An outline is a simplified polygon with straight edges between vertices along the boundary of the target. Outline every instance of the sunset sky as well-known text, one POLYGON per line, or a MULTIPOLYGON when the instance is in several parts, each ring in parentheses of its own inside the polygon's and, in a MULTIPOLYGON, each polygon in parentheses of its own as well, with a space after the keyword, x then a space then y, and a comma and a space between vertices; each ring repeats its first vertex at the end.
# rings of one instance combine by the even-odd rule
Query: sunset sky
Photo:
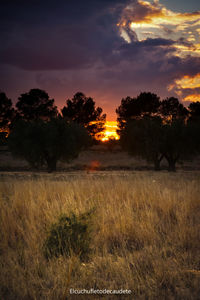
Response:
POLYGON ((122 97, 131 96, 137 96, 140 92, 149 91, 156 93, 162 98, 169 96, 176 96, 187 104, 190 101, 200 101, 200 4, 199 0, 157 0, 153 1, 107 0, 56 0, 25 0, 2 0, 0 6, 0 31, 1 36, 0 59, 0 89, 5 92, 15 103, 20 94, 28 91, 32 88, 38 88, 46 90, 51 98, 54 98, 58 107, 63 107, 67 98, 71 98, 76 92, 80 91, 93 98, 98 106, 102 107, 109 121, 116 120, 115 108, 120 105, 122 97))

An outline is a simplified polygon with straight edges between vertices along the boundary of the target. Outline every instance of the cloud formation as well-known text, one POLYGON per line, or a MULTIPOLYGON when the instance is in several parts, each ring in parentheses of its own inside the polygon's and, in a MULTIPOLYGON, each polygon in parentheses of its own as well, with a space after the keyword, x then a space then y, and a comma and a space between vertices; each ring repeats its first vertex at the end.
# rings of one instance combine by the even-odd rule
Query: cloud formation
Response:
POLYGON ((136 38, 140 41, 145 40, 148 38, 161 38, 170 39, 176 42, 176 54, 182 57, 188 55, 188 54, 196 56, 196 55, 200 55, 199 46, 200 40, 199 36, 200 30, 200 10, 192 13, 180 13, 174 12, 161 5, 159 1, 155 1, 152 3, 145 1, 139 0, 136 2, 134 1, 124 8, 118 26, 124 31, 128 28, 129 33, 131 29, 135 34, 136 38))
POLYGON ((14 66, 27 70, 54 70, 87 68, 106 55, 110 55, 116 44, 120 42, 120 38, 117 33, 117 29, 113 20, 117 17, 118 7, 123 1, 104 0, 70 1, 34 1, 8 1, 0 11, 1 24, 0 31, 3 41, 0 51, 0 63, 8 64, 14 66), (115 3, 115 7, 113 9, 113 3, 115 3))
POLYGON ((128 38, 131 31, 133 31, 135 39, 140 45, 142 47, 149 44, 149 40, 153 44, 166 49, 164 56, 160 56, 165 59, 166 72, 169 71, 174 64, 174 74, 171 74, 173 82, 168 86, 169 90, 172 90, 180 96, 185 94, 182 90, 186 89, 191 91, 192 95, 188 95, 181 100, 196 99, 200 98, 200 95, 195 93, 194 89, 200 88, 200 84, 198 72, 200 55, 200 11, 197 11, 189 13, 178 13, 168 9, 157 0, 152 3, 141 0, 132 2, 123 9, 120 22, 118 24, 122 37, 126 36, 125 40, 130 44, 132 40, 128 38), (163 45, 158 43, 163 40, 163 45), (187 65, 189 61, 191 65, 187 65), (171 60, 171 67, 169 63, 171 60))
POLYGON ((179 79, 176 79, 173 84, 169 86, 169 89, 171 89, 175 90, 178 95, 181 96, 182 100, 185 102, 193 102, 200 101, 200 72, 193 76, 187 75, 186 75, 179 79))
POLYGON ((8 93, 15 100, 19 94, 35 87, 44 89, 59 102, 58 106, 63 107, 65 99, 80 91, 95 98, 97 104, 103 107, 111 119, 115 118, 114 112, 122 97, 135 96, 142 91, 150 91, 158 93, 162 97, 172 96, 176 92, 181 100, 197 100, 199 96, 200 44, 200 11, 180 13, 175 12, 164 6, 158 1, 150 2, 139 0, 88 0, 66 1, 12 0, 8 1, 2 0, 0 7, 0 31, 2 42, 0 50, 0 88, 8 93))

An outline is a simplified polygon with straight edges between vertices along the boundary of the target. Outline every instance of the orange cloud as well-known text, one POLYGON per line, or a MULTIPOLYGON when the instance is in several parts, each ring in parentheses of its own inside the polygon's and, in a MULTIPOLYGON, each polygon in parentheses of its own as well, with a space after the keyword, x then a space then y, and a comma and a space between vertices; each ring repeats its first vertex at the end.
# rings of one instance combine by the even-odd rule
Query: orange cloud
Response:
POLYGON ((181 97, 183 101, 188 101, 195 102, 200 101, 200 93, 198 92, 197 92, 200 87, 200 73, 199 73, 194 76, 192 76, 186 75, 181 78, 175 80, 173 84, 171 84, 168 88, 169 90, 173 90, 181 97), (190 94, 184 97, 183 95, 185 90, 188 91, 190 91, 190 94))
POLYGON ((160 25, 165 25, 163 24, 180 26, 185 23, 189 23, 193 22, 193 26, 199 25, 200 21, 200 11, 189 13, 178 13, 168 9, 162 5, 158 1, 151 3, 147 1, 138 0, 136 4, 134 3, 132 6, 128 5, 125 9, 122 15, 122 19, 119 25, 125 27, 128 23, 132 28, 142 27, 156 27, 160 28, 160 25))
POLYGON ((184 76, 180 79, 175 80, 175 84, 178 89, 185 89, 190 88, 188 89, 200 88, 200 73, 194 76, 192 76, 186 75, 184 76))
POLYGON ((186 101, 195 102, 200 101, 200 94, 191 94, 187 96, 182 100, 186 101))
POLYGON ((183 57, 188 55, 196 56, 200 56, 200 46, 199 48, 200 40, 199 36, 200 28, 200 11, 189 13, 178 13, 166 8, 164 5, 160 4, 158 0, 151 3, 147 1, 138 0, 137 2, 127 6, 124 10, 122 14, 121 20, 118 25, 119 25, 121 35, 127 42, 131 42, 131 38, 129 36, 129 30, 132 30, 136 35, 139 41, 145 40, 149 38, 164 38, 173 40, 176 44, 172 46, 176 49, 175 55, 183 57))

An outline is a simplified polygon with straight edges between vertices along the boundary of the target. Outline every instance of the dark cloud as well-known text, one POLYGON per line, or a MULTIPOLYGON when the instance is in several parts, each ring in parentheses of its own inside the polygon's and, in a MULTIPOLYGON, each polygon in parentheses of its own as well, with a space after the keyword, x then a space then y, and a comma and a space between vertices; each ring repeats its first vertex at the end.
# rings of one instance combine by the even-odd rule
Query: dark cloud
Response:
POLYGON ((162 6, 158 3, 154 2, 154 5, 148 5, 150 4, 146 1, 130 1, 128 6, 124 8, 124 9, 122 12, 122 22, 130 22, 133 20, 136 22, 142 20, 148 20, 152 17, 156 15, 158 15, 162 16, 161 7, 162 6))
POLYGON ((155 49, 160 50, 163 52, 168 52, 174 51, 174 48, 172 47, 175 43, 174 41, 160 38, 157 38, 153 39, 149 38, 147 39, 142 41, 138 41, 128 44, 124 44, 120 46, 120 52, 124 57, 128 57, 133 56, 138 52, 144 51, 146 50, 149 52, 155 51, 155 49))
POLYGON ((181 89, 181 92, 184 99, 186 97, 193 94, 200 95, 200 87, 198 88, 185 88, 181 89))
POLYGON ((8 2, 8 3, 1 12, 1 23, 0 32, 2 33, 3 41, 0 51, 0 62, 16 66, 24 69, 35 70, 65 69, 82 68, 88 67, 97 60, 111 53, 116 44, 120 43, 121 39, 117 31, 116 25, 118 18, 118 10, 125 1, 112 1, 89 0, 87 1, 28 1, 24 1, 8 2), (113 9, 113 3, 115 3, 115 9, 113 9))

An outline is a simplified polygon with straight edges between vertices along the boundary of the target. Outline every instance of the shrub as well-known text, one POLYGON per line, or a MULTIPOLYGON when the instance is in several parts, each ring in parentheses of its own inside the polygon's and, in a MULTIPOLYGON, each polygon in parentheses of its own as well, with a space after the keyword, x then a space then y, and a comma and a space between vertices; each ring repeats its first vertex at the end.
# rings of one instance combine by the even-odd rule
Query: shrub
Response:
POLYGON ((68 216, 64 214, 60 216, 57 222, 52 225, 49 232, 44 245, 44 253, 46 258, 57 257, 60 255, 64 255, 69 256, 74 255, 74 254, 79 256, 81 260, 87 260, 91 251, 92 227, 92 214, 93 210, 89 210, 91 211, 78 215, 72 213, 68 216))

